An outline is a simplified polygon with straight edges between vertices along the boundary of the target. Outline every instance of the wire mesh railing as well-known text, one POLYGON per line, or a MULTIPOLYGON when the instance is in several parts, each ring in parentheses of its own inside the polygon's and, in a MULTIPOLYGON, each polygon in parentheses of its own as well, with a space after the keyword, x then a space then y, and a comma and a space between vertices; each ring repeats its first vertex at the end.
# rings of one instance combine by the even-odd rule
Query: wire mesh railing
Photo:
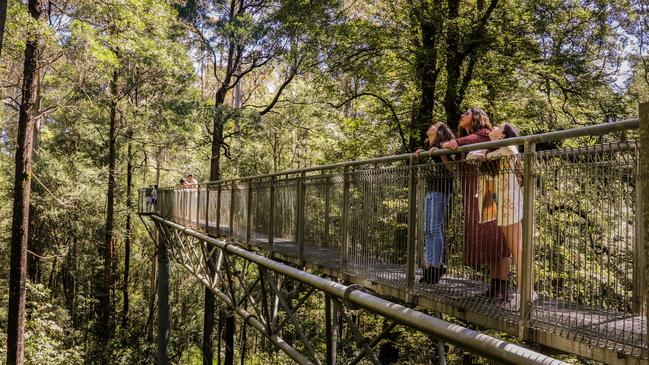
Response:
POLYGON ((562 335, 638 357, 647 347, 643 274, 641 270, 644 253, 639 235, 639 144, 634 141, 592 144, 587 146, 535 151, 536 142, 610 133, 638 127, 638 120, 613 123, 609 126, 585 128, 462 147, 455 151, 441 151, 431 154, 451 156, 447 162, 429 158, 428 154, 395 156, 190 186, 157 189, 157 202, 153 203, 151 190, 141 189, 138 206, 140 213, 153 212, 171 220, 344 273, 487 316, 562 335), (524 152, 515 146, 525 143, 524 152))

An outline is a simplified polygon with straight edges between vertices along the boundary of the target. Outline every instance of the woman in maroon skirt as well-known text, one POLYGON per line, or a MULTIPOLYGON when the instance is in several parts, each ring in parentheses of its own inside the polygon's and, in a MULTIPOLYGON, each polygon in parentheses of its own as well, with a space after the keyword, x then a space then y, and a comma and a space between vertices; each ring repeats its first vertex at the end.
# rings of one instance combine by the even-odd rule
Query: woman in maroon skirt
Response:
MULTIPOLYGON (((508 249, 506 240, 498 226, 494 215, 493 219, 487 214, 485 204, 480 204, 479 199, 484 199, 484 196, 479 196, 479 173, 476 165, 464 163, 460 171, 462 183, 464 214, 464 233, 465 263, 470 266, 489 265, 491 278, 490 283, 490 288, 485 295, 498 300, 507 301, 508 278, 511 261, 511 255, 508 249)), ((489 133, 492 129, 489 119, 485 111, 480 108, 474 107, 462 114, 459 125, 461 137, 444 143, 438 147, 443 148, 455 149, 460 146, 491 141, 489 133)))

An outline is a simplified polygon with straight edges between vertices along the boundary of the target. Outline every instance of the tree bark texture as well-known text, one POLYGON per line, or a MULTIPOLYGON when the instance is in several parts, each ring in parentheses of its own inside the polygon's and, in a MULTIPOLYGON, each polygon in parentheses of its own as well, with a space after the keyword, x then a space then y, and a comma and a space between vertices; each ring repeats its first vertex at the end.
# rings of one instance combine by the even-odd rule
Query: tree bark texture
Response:
MULTIPOLYGON (((41 48, 38 35, 28 34, 25 47, 25 54, 23 74, 22 99, 19 111, 18 134, 15 161, 14 196, 13 212, 9 290, 7 344, 7 365, 24 364, 25 296, 26 278, 27 249, 29 230, 29 212, 31 195, 32 139, 35 121, 34 110, 38 72, 38 61, 40 57, 41 48)), ((30 16, 38 22, 44 18, 44 1, 38 0, 30 0, 28 4, 30 16)), ((3 6, 6 8, 6 0, 3 6)))
POLYGON ((214 304, 215 300, 214 296, 206 286, 204 296, 204 321, 203 344, 203 365, 213 365, 213 338, 214 316, 214 304))
POLYGON ((130 269, 131 234, 131 220, 132 198, 132 175, 133 169, 132 162, 133 158, 132 147, 132 143, 129 139, 127 150, 127 182, 126 197, 127 213, 125 227, 125 241, 124 266, 123 289, 123 302, 122 325, 124 328, 127 324, 129 308, 129 293, 130 269))
POLYGON ((2 51, 3 39, 6 20, 7 8, 8 4, 8 0, 0 0, 0 57, 2 53, 2 51))
POLYGON ((435 104, 436 92, 436 86, 439 73, 438 60, 438 52, 440 32, 443 23, 443 19, 437 15, 436 10, 431 8, 423 8, 435 6, 430 4, 412 10, 418 14, 413 15, 421 31, 421 43, 416 55, 416 61, 415 65, 420 87, 420 103, 414 117, 412 128, 416 133, 415 138, 410 141, 410 149, 420 146, 425 138, 427 129, 433 122, 432 118, 435 104))
POLYGON ((101 255, 103 259, 103 264, 102 281, 99 296, 100 318, 98 324, 98 335, 101 342, 102 358, 102 364, 110 363, 109 342, 111 334, 111 299, 112 277, 112 263, 114 219, 114 200, 116 180, 116 166, 117 152, 116 148, 117 130, 117 91, 118 73, 115 69, 110 85, 111 100, 109 121, 110 125, 109 130, 108 173, 107 198, 107 206, 104 241, 101 251, 101 255))

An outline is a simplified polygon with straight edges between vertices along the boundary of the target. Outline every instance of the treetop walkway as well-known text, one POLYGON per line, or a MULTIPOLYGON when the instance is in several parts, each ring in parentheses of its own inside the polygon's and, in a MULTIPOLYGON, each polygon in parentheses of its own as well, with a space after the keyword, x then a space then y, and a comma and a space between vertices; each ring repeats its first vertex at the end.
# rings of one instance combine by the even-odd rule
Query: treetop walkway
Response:
MULTIPOLYGON (((643 206, 641 153, 638 130, 640 119, 635 119, 459 147, 456 151, 436 150, 431 155, 454 154, 457 158, 447 166, 429 159, 429 153, 409 154, 333 164, 271 174, 159 189, 157 205, 146 205, 144 189, 140 190, 139 213, 152 216, 174 259, 196 275, 209 287, 218 288, 217 271, 224 271, 224 258, 210 247, 218 241, 221 254, 231 242, 246 252, 253 252, 351 285, 353 293, 359 289, 408 306, 416 305, 519 337, 527 341, 611 364, 647 363, 647 332, 644 230, 642 219, 643 206), (491 258, 485 256, 487 245, 502 239, 498 229, 482 244, 466 243, 478 239, 480 224, 496 221, 498 196, 494 195, 495 207, 484 201, 484 191, 515 175, 522 177, 522 247, 520 271, 511 263, 508 300, 498 300, 483 294, 489 289, 491 258), (435 284, 421 280, 425 256, 425 195, 432 182, 445 181, 451 194, 444 226, 446 274, 435 284), (522 144, 521 154, 499 158, 499 163, 462 159, 468 152, 522 144)), ((266 289, 261 265, 255 285, 243 286, 245 300, 254 286, 266 289)), ((268 313, 259 325, 268 332, 268 313)), ((267 308, 259 303, 257 319, 267 308)), ((219 290, 226 300, 236 299, 219 290)), ((366 357, 373 358, 364 346, 366 357)))

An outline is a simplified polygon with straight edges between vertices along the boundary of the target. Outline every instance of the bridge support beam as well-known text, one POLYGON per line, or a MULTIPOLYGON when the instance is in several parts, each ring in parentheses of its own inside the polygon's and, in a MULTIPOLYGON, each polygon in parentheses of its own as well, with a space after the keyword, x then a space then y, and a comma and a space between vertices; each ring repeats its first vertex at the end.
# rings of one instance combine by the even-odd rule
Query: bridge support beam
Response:
MULTIPOLYGON (((638 212, 642 221, 639 221, 640 233, 636 239, 637 239, 644 249, 644 288, 643 293, 645 298, 649 298, 649 286, 646 284, 649 283, 649 224, 645 224, 649 221, 649 102, 640 103, 639 109, 640 125, 639 124, 640 141, 639 182, 640 180, 641 197, 638 202, 640 204, 638 212)), ((649 310, 646 310, 647 322, 647 329, 649 334, 649 310)), ((646 344, 649 348, 649 343, 646 344)))
POLYGON ((326 365, 336 365, 337 341, 337 329, 338 319, 334 308, 332 308, 331 301, 331 297, 329 294, 325 294, 325 315, 326 347, 327 354, 326 359, 326 365))
POLYGON ((157 255, 159 276, 157 289, 158 291, 158 334, 157 338, 158 350, 158 365, 168 365, 168 348, 169 322, 169 263, 168 252, 165 238, 158 240, 158 251, 157 255))

